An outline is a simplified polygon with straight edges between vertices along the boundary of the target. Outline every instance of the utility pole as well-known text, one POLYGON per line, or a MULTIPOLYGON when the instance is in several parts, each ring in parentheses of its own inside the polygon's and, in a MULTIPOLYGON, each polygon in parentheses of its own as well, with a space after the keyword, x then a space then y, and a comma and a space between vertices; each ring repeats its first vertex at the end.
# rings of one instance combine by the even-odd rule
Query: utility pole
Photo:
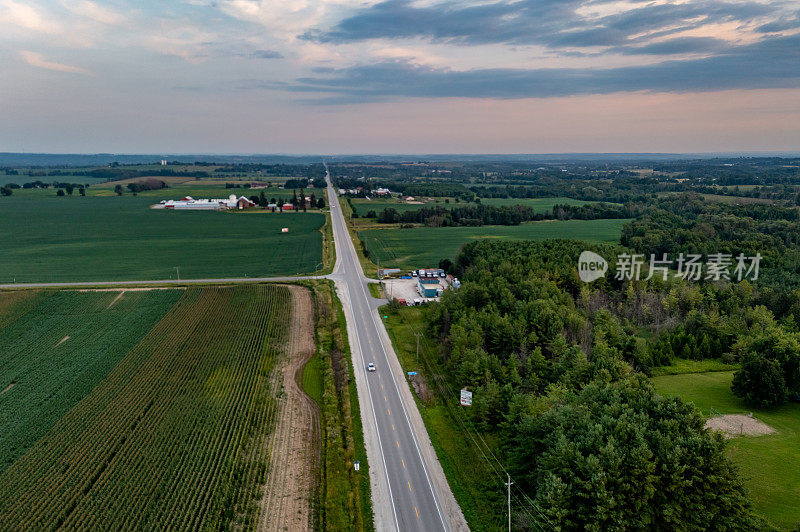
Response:
POLYGON ((422 333, 419 333, 415 332, 413 333, 416 338, 416 361, 418 365, 419 355, 419 340, 422 333))
POLYGON ((176 266, 175 268, 177 273, 177 280, 180 281, 179 269, 180 268, 176 266))
POLYGON ((510 478, 510 476, 507 472, 507 481, 506 486, 507 484, 508 510, 508 528, 509 532, 511 532, 511 508, 510 504, 511 500, 511 493, 510 488, 513 483, 510 478))

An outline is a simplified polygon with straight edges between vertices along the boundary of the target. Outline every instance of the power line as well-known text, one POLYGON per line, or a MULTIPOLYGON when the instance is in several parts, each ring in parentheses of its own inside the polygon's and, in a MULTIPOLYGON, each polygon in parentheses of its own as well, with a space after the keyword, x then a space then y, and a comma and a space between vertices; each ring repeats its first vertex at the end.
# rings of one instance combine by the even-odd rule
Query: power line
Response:
MULTIPOLYGON (((425 357, 423 362, 447 409, 453 419, 458 423, 462 430, 470 439, 481 454, 483 458, 490 467, 498 482, 504 484, 503 474, 505 474, 507 481, 512 483, 521 498, 520 507, 526 515, 537 528, 542 529, 540 523, 544 522, 550 530, 555 528, 536 502, 515 483, 511 481, 511 476, 497 457, 483 437, 466 417, 460 409, 455 409, 448 399, 454 396, 455 391, 449 383, 436 378, 425 357), (536 513, 538 519, 531 514, 525 503, 536 513), (487 456, 487 451, 492 459, 487 456)), ((405 322, 417 339, 418 345, 421 333, 403 317, 405 322)))

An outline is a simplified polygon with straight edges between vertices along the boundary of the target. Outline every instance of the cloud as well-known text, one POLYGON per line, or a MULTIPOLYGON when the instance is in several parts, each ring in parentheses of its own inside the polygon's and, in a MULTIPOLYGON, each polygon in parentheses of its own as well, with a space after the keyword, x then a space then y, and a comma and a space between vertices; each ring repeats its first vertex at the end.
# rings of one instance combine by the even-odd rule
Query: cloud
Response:
POLYGON ((52 33, 58 29, 58 25, 53 21, 49 19, 38 10, 29 4, 21 3, 10 0, 0 0, 0 26, 19 27, 39 32, 48 33, 52 33))
POLYGON ((29 65, 45 69, 63 72, 88 75, 92 73, 84 68, 50 61, 47 60, 39 53, 31 51, 21 51, 20 55, 25 62, 29 65))
POLYGON ((285 57, 279 51, 273 50, 256 50, 252 52, 252 57, 263 59, 279 59, 285 57))
POLYGON ((300 93, 325 94, 316 103, 350 103, 392 100, 409 97, 420 98, 462 97, 506 99, 536 98, 638 91, 665 92, 700 92, 733 89, 784 88, 800 87, 800 34, 775 38, 735 48, 719 55, 689 60, 673 60, 647 65, 600 69, 571 68, 549 69, 477 69, 461 71, 417 65, 401 61, 389 61, 327 71, 317 71, 316 75, 299 79, 289 90, 300 93))
POLYGON ((316 29, 306 32, 302 38, 324 43, 337 44, 373 39, 403 39, 418 38, 464 45, 479 45, 493 43, 542 45, 552 49, 620 46, 646 43, 655 36, 663 36, 710 25, 738 23, 743 27, 749 22, 760 17, 776 18, 785 15, 784 3, 767 4, 751 0, 736 2, 710 0, 675 3, 646 2, 634 0, 623 4, 583 0, 506 0, 476 4, 461 2, 447 2, 430 5, 419 5, 409 0, 387 0, 357 11, 327 30, 316 29))
POLYGON ((786 31, 795 30, 800 28, 800 11, 796 11, 793 15, 785 16, 761 25, 756 28, 756 31, 764 33, 772 33, 786 31))
POLYGON ((624 54, 671 55, 692 54, 718 52, 731 47, 727 41, 712 37, 679 37, 663 41, 647 44, 643 46, 637 46, 621 47, 615 50, 624 54))
POLYGON ((64 6, 74 13, 100 23, 108 25, 119 25, 125 22, 125 17, 113 10, 109 8, 101 6, 94 2, 86 0, 76 2, 70 1, 64 1, 64 6))

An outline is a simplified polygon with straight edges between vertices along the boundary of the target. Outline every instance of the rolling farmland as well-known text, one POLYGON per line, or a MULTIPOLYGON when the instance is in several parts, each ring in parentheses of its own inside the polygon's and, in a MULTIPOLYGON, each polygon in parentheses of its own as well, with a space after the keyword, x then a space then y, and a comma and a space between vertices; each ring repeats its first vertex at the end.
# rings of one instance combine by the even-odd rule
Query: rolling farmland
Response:
POLYGON ((364 243, 373 262, 380 261, 381 266, 405 268, 430 267, 437 265, 440 259, 445 258, 453 259, 462 245, 473 240, 489 238, 508 240, 538 240, 554 238, 573 239, 596 243, 603 242, 615 242, 619 240, 621 227, 630 220, 620 219, 618 220, 575 220, 534 222, 513 226, 449 227, 438 228, 382 229, 369 230, 360 232, 359 237, 364 243))
MULTIPOLYGON (((265 443, 274 426, 279 386, 272 370, 283 349, 290 313, 290 293, 285 287, 262 285, 189 289, 84 398, 67 411, 35 444, 0 475, 0 529, 140 529, 165 528, 185 530, 252 527, 258 516, 270 449, 265 443)), ((96 309, 108 304, 113 293, 101 297, 94 293, 96 309)), ((173 291, 154 291, 152 297, 170 298, 173 291)), ((107 310, 110 314, 124 297, 107 310)), ((129 323, 118 328, 128 330, 133 324, 129 323)))
POLYGON ((66 197, 16 196, 0 203, 0 214, 5 232, 0 262, 0 283, 25 282, 151 280, 176 278, 178 266, 181 279, 276 276, 312 272, 322 260, 322 232, 325 216, 317 213, 300 213, 178 212, 148 209, 154 199, 139 197, 66 197), (280 234, 281 227, 289 227, 289 234, 280 234))
MULTIPOLYGON (((396 199, 387 199, 377 198, 369 200, 359 198, 355 198, 351 200, 359 216, 364 216, 372 210, 378 213, 387 208, 394 208, 399 212, 414 211, 426 207, 431 208, 435 207, 452 208, 462 206, 476 205, 473 203, 455 202, 454 198, 449 198, 449 203, 445 203, 445 198, 440 198, 422 203, 409 203, 396 199)), ((590 204, 594 202, 578 200, 564 197, 557 197, 553 198, 480 198, 481 203, 485 205, 503 206, 510 205, 524 205, 530 207, 536 212, 543 213, 557 204, 579 205, 590 204)))

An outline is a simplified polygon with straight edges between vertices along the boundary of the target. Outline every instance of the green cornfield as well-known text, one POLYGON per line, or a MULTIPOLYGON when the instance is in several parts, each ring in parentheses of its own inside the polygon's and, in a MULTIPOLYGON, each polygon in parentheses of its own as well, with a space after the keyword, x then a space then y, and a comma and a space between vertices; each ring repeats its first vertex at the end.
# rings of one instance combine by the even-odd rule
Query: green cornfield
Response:
POLYGON ((69 291, 40 293, 16 292, 0 294, 0 301, 8 300, 15 303, 5 315, 10 322, 4 326, 0 315, 0 392, 0 465, 0 474, 38 440, 68 411, 86 396, 109 372, 149 331, 179 299, 183 290, 125 291, 88 292, 69 291))
MULTIPOLYGON (((291 298, 287 288, 265 285, 191 288, 176 296, 173 291, 151 291, 142 296, 161 315, 153 325, 116 320, 123 342, 134 342, 125 352, 85 395, 53 422, 35 442, 0 474, 0 530, 31 529, 175 529, 179 530, 252 528, 256 521, 268 464, 267 435, 273 430, 280 384, 271 372, 284 344, 290 313, 291 298)), ((21 357, 36 359, 27 366, 17 362, 20 384, 35 364, 49 364, 47 353, 68 344, 72 338, 54 348, 51 341, 67 331, 67 327, 46 334, 39 348, 30 347, 21 357)), ((92 293, 96 301, 84 301, 85 317, 74 316, 75 327, 83 320, 97 322, 97 340, 112 334, 93 310, 109 304, 115 293, 92 293)), ((21 317, 43 315, 38 323, 60 324, 54 307, 59 298, 81 298, 60 293, 47 297, 21 317)), ((21 408, 36 408, 36 385, 16 399, 21 408)), ((93 341, 88 323, 84 328, 90 336, 72 358, 82 364, 93 341)), ((2 374, 13 355, 0 349, 2 374)), ((40 386, 54 391, 56 375, 40 386)), ((9 398, 0 395, 0 410, 9 398)), ((139 307, 131 300, 129 312, 139 307)), ((109 311, 129 296, 125 294, 109 311)), ((96 367, 94 377, 104 372, 96 367)))

